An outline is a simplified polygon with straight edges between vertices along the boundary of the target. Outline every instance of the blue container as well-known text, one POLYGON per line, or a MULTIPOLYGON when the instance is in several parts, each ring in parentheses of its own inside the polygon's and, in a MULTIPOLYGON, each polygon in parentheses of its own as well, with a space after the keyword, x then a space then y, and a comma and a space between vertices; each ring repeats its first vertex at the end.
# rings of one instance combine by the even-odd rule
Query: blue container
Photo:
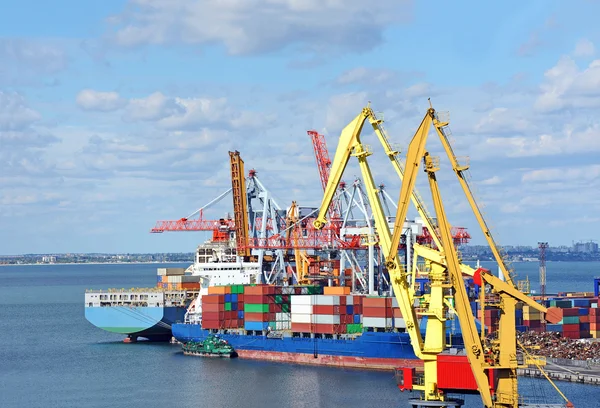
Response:
POLYGON ((578 314, 581 316, 589 315, 589 309, 581 307, 578 311, 578 314))
POLYGON ((527 332, 529 328, 526 326, 520 325, 516 325, 518 326, 515 326, 517 331, 520 332, 527 332))
POLYGON ((355 314, 353 318, 354 325, 355 324, 359 324, 361 319, 361 315, 359 314, 355 314))
POLYGON ((237 311, 238 309, 238 303, 231 303, 231 310, 233 311, 237 311))
POLYGON ((231 294, 231 302, 233 303, 237 303, 238 301, 238 294, 231 294))
POLYGON ((225 302, 231 302, 231 294, 225 294, 224 297, 225 302))
POLYGON ((523 316, 523 310, 519 309, 518 308, 515 312, 515 317, 518 318, 522 318, 523 316))
POLYGON ((590 302, 590 300, 588 299, 573 299, 572 301, 573 307, 580 307, 589 308, 590 302))
POLYGON ((162 276, 157 276, 157 282, 160 283, 162 282, 162 276))
POLYGON ((244 329, 247 330, 260 331, 265 330, 269 327, 269 322, 252 322, 246 321, 244 324, 244 329))
POLYGON ((244 319, 244 312, 245 311, 242 310, 238 311, 238 319, 244 319))
POLYGON ((168 284, 167 283, 163 283, 163 288, 168 288, 168 284))
POLYGON ((590 323, 580 323, 580 330, 581 332, 585 332, 590 331, 590 323))
POLYGON ((349 315, 353 314, 353 305, 347 305, 346 308, 346 314, 349 315))
POLYGON ((521 318, 516 318, 515 320, 515 324, 518 325, 523 325, 523 319, 521 318))
POLYGON ((561 324, 547 324, 546 327, 546 331, 551 332, 561 332, 564 330, 562 330, 563 328, 561 324))

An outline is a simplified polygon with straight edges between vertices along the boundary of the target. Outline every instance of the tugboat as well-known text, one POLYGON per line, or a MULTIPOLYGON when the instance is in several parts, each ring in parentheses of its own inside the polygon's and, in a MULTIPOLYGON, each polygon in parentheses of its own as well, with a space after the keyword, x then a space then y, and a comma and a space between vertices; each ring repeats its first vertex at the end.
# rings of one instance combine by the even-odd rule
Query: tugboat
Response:
POLYGON ((212 357, 233 358, 238 356, 237 353, 231 345, 225 340, 213 335, 211 335, 201 342, 197 342, 191 341, 183 344, 182 348, 184 355, 188 355, 208 357, 212 357))

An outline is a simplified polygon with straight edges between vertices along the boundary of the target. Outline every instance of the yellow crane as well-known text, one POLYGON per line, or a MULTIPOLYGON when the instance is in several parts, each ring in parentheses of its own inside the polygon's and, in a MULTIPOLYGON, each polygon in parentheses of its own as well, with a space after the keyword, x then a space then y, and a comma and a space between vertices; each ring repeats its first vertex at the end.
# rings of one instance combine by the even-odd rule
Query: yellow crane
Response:
MULTIPOLYGON (((369 106, 342 130, 331 172, 333 176, 329 179, 315 227, 322 228, 326 221, 325 216, 336 186, 351 155, 357 156, 372 207, 381 247, 385 257, 393 289, 406 322, 406 326, 416 355, 424 361, 424 384, 413 388, 423 390, 425 400, 438 403, 446 401, 446 396, 437 389, 437 356, 445 347, 445 318, 444 289, 451 288, 468 358, 485 407, 510 407, 515 408, 520 406, 516 377, 517 362, 515 316, 516 301, 523 301, 545 313, 546 309, 515 289, 507 269, 504 274, 507 283, 480 269, 472 273, 479 285, 489 284, 500 297, 502 312, 497 340, 483 344, 484 339, 479 337, 471 311, 462 276, 465 268, 461 264, 453 243, 450 226, 447 219, 435 173, 439 170, 439 161, 428 154, 425 148, 430 126, 433 122, 452 163, 455 172, 460 179, 466 166, 459 166, 449 143, 442 130, 447 124, 438 120, 435 110, 430 106, 409 146, 404 174, 399 174, 403 179, 395 222, 392 235, 389 230, 366 158, 372 153, 360 142, 360 133, 365 120, 372 117, 369 106), (398 256, 398 247, 408 209, 409 198, 416 197, 414 189, 417 170, 424 161, 438 222, 439 239, 436 243, 441 252, 430 250, 429 259, 434 258, 429 275, 431 286, 428 309, 425 315, 429 316, 425 340, 420 335, 407 273, 398 256), (489 385, 492 371, 494 375, 494 394, 489 385)), ((478 221, 495 255, 500 254, 464 178, 461 183, 478 221)), ((423 206, 417 205, 417 209, 423 212, 423 206)), ((430 227, 433 237, 436 230, 430 227)), ((428 406, 445 406, 433 404, 428 406)))

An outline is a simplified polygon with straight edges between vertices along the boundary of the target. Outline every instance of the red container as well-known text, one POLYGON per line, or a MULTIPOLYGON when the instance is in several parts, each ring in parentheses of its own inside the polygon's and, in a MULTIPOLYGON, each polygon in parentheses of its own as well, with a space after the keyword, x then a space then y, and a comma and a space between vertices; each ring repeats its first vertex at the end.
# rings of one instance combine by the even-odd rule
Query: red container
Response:
POLYGON ((580 325, 578 324, 563 324, 563 333, 566 332, 564 331, 579 332, 580 328, 580 325))
POLYGON ((363 307, 362 313, 363 317, 382 317, 384 318, 391 317, 391 309, 376 307, 365 307, 367 306, 363 307))
POLYGON ((199 283, 191 282, 182 282, 181 285, 182 289, 198 289, 200 288, 200 284, 199 283))
POLYGON ((563 337, 573 339, 578 339, 580 334, 579 330, 575 331, 565 331, 563 327, 563 334, 562 332, 563 337))
POLYGON ((590 323, 590 316, 588 315, 582 315, 580 316, 579 317, 579 322, 582 323, 590 323))
POLYGON ((245 312, 244 315, 244 319, 247 321, 260 322, 264 322, 275 321, 275 315, 272 313, 263 313, 249 312, 245 312))
POLYGON ((243 294, 238 294, 238 303, 243 303, 245 300, 245 295, 243 294))
POLYGON ((203 311, 202 317, 202 321, 209 320, 215 320, 220 321, 225 320, 225 312, 205 312, 203 311))
POLYGON ((202 328, 207 329, 219 329, 224 327, 222 323, 224 323, 217 320, 205 320, 203 315, 202 326, 202 328))
POLYGON ((363 296, 354 295, 354 300, 353 298, 354 304, 354 306, 361 305, 363 304, 363 296))
POLYGON ((298 323, 292 322, 291 327, 293 332, 305 333, 309 333, 312 332, 312 328, 311 328, 313 325, 309 323, 298 323))
POLYGON ((393 317, 396 318, 401 318, 403 317, 400 309, 398 308, 394 308, 392 309, 393 317))
POLYGON ((274 286, 266 285, 259 285, 255 286, 246 286, 244 289, 244 294, 247 295, 262 295, 275 294, 275 288, 274 286))
POLYGON ((224 295, 209 295, 211 294, 202 296, 202 304, 215 303, 224 303, 224 295))
POLYGON ((226 306, 222 303, 204 303, 203 302, 202 307, 203 312, 223 312, 225 307, 226 306))
POLYGON ((341 295, 339 296, 340 304, 341 306, 345 306, 347 304, 346 301, 347 303, 346 295, 341 295))
POLYGON ((392 298, 390 297, 383 297, 375 298, 367 297, 363 299, 363 303, 362 303, 364 308, 390 308, 391 310, 392 304, 392 298))
POLYGON ((314 305, 313 308, 313 314, 326 315, 339 315, 341 310, 340 306, 336 305, 314 305))
POLYGON ((437 384, 438 388, 446 390, 453 389, 469 390, 476 391, 478 388, 468 360, 466 356, 456 356, 439 354, 437 358, 437 384))
POLYGON ((589 311, 589 315, 592 316, 600 316, 600 309, 596 308, 590 308, 589 311))
POLYGON ((314 333, 323 334, 334 334, 339 333, 340 327, 340 325, 336 324, 314 324, 313 327, 313 331, 314 333))
POLYGON ((355 304, 353 307, 354 314, 362 314, 363 312, 363 306, 360 304, 355 304))
POLYGON ((564 309, 563 310, 563 316, 579 316, 579 308, 566 308, 564 309))
MULTIPOLYGON (((245 303, 250 304, 267 304, 272 302, 273 298, 267 295, 250 295, 246 294, 243 300, 245 303)), ((238 301, 239 303, 239 299, 238 297, 238 301)))

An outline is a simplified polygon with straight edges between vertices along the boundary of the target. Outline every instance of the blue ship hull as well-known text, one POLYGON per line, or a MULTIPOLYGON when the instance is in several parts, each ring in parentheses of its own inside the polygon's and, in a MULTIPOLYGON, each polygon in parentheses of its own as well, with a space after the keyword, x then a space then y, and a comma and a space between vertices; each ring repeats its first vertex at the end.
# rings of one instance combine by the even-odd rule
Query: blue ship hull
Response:
POLYGON ((111 306, 109 307, 85 307, 85 318, 95 326, 107 331, 116 333, 125 334, 131 339, 135 340, 139 337, 147 338, 152 341, 168 341, 172 338, 171 324, 183 321, 186 312, 186 308, 182 306, 162 307, 140 307, 118 306, 111 306))
MULTIPOLYGON (((422 361, 416 358, 407 333, 385 332, 365 332, 354 339, 332 339, 289 337, 277 338, 271 338, 264 336, 223 333, 219 335, 233 346, 240 358, 287 362, 303 364, 322 365, 353 368, 378 369, 392 369, 399 366, 417 367, 422 366, 422 361)), ((201 328, 199 324, 174 324, 172 328, 173 336, 182 343, 203 341, 212 331, 201 328)))

